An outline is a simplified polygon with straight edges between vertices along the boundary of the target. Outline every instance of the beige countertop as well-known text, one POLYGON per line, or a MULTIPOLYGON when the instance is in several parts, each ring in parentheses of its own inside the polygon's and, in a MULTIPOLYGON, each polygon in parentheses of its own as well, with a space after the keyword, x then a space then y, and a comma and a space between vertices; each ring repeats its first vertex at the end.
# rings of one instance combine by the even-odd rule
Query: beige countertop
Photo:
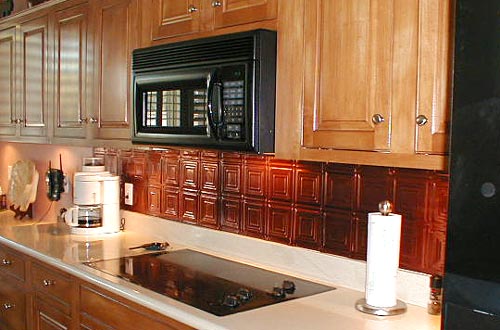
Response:
MULTIPOLYGON (((364 296, 363 292, 343 287, 319 278, 317 282, 333 285, 338 289, 308 297, 296 299, 244 312, 222 317, 218 317, 125 281, 85 266, 82 262, 114 258, 140 253, 144 250, 128 250, 129 247, 168 237, 172 250, 187 247, 204 252, 221 255, 221 250, 214 253, 211 247, 193 243, 196 238, 200 238, 204 234, 195 234, 188 239, 186 235, 194 234, 189 227, 181 232, 185 239, 176 239, 180 233, 174 233, 179 225, 160 221, 160 226, 165 225, 164 233, 156 233, 153 237, 150 232, 137 230, 146 224, 130 225, 130 229, 118 234, 89 237, 71 235, 65 224, 41 223, 13 220, 8 214, 0 213, 0 242, 113 292, 201 330, 248 330, 252 329, 321 330, 341 329, 346 330, 439 330, 441 317, 428 315, 425 309, 408 303, 408 311, 402 315, 386 317, 379 317, 361 313, 354 309, 354 302, 364 296)), ((239 240, 236 234, 226 241, 239 240)), ((258 250, 259 240, 251 241, 258 250)), ((207 235, 220 235, 212 231, 207 235)), ((308 280, 316 280, 309 275, 308 280)), ((148 221, 147 217, 140 221, 148 221)), ((246 241, 241 244, 251 244, 246 241)), ((229 254, 230 259, 236 259, 229 254)))

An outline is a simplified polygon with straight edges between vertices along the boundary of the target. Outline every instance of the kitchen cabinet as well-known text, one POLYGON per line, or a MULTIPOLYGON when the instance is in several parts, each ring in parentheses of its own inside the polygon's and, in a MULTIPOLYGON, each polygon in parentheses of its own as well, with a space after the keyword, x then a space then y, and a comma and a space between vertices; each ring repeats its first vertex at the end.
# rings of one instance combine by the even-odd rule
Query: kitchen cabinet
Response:
POLYGON ((76 281, 70 276, 48 265, 33 261, 31 264, 31 287, 33 291, 33 330, 40 330, 50 329, 57 330, 66 330, 72 328, 72 321, 74 316, 72 310, 76 303, 75 297, 77 296, 77 292, 76 281))
POLYGON ((76 6, 58 11, 54 15, 54 79, 54 141, 58 138, 64 138, 85 139, 87 135, 87 124, 95 119, 87 117, 87 88, 90 72, 88 49, 89 51, 89 7, 87 3, 83 3, 76 6))
POLYGON ((135 0, 91 0, 93 35, 93 80, 94 84, 92 105, 95 112, 89 117, 92 124, 92 138, 98 140, 118 140, 130 141, 130 116, 131 102, 130 97, 131 75, 131 50, 137 47, 139 36, 139 26, 140 20, 138 7, 141 1, 135 0))
MULTIPOLYGON (((148 37, 154 42, 166 38, 196 34, 202 32, 209 32, 218 29, 239 26, 245 24, 272 20, 276 19, 277 13, 277 0, 250 0, 246 1, 234 0, 221 0, 219 1, 207 0, 180 1, 176 0, 153 0, 149 7, 144 6, 144 17, 151 22, 151 32, 148 37)), ((246 28, 248 30, 256 27, 246 28)))
POLYGON ((45 263, 27 256, 4 246, 0 244, 0 307, 0 328, 8 330, 22 330, 31 329, 35 330, 100 329, 111 329, 136 330, 139 323, 143 329, 182 330, 193 330, 188 326, 99 288, 45 263))
POLYGON ((172 319, 156 313, 143 307, 112 294, 94 286, 82 283, 80 287, 80 329, 96 330, 107 329, 136 330, 139 324, 141 329, 156 330, 192 330, 193 328, 178 322, 172 319))
POLYGON ((350 1, 300 1, 280 3, 278 22, 278 39, 277 98, 277 117, 294 119, 276 123, 276 155, 281 158, 328 161, 332 162, 435 169, 446 169, 447 127, 449 112, 449 64, 451 1, 436 2, 431 0, 395 1, 360 0, 350 1))
POLYGON ((20 137, 38 141, 47 141, 48 105, 48 99, 47 95, 48 87, 48 59, 51 55, 48 48, 48 18, 46 15, 25 21, 20 24, 20 55, 21 61, 19 86, 21 91, 20 114, 20 137))
POLYGON ((26 290, 26 260, 22 255, 0 244, 0 328, 11 330, 23 330, 27 329, 26 304, 27 297, 26 290))
POLYGON ((48 141, 48 80, 49 76, 47 59, 51 57, 48 45, 48 16, 44 13, 37 15, 27 15, 17 24, 8 25, 0 30, 0 49, 1 55, 0 83, 2 87, 2 104, 0 108, 0 135, 6 139, 11 140, 42 143, 48 141))
POLYGON ((10 27, 0 31, 0 98, 2 101, 0 104, 0 136, 3 138, 11 138, 16 136, 16 126, 15 121, 17 117, 16 110, 16 104, 15 100, 16 90, 16 27, 10 27))

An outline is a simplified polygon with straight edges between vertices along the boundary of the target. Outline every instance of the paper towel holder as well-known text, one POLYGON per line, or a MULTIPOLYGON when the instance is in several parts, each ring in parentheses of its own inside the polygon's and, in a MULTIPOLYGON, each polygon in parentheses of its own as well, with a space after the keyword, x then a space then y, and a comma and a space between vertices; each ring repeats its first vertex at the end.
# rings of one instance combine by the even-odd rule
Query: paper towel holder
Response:
MULTIPOLYGON (((369 305, 366 300, 366 298, 362 298, 357 300, 355 304, 356 309, 361 312, 378 316, 386 316, 399 315, 405 313, 407 309, 407 305, 402 301, 397 299, 396 301, 396 305, 389 307, 380 307, 369 305)), ((393 206, 391 202, 386 199, 378 204, 380 213, 384 216, 389 216, 393 209, 393 206)))
POLYGON ((362 298, 356 301, 355 308, 359 311, 369 314, 380 316, 388 316, 397 315, 405 313, 407 309, 407 304, 400 300, 397 300, 396 305, 391 307, 380 307, 372 306, 366 303, 366 298, 362 298))

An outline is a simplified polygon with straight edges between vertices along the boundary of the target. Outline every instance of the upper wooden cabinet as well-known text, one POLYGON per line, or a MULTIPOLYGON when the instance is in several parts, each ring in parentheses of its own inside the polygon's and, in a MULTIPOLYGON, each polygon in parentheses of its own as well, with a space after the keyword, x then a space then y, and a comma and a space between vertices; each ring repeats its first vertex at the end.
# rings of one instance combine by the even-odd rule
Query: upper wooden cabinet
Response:
POLYGON ((139 25, 140 20, 138 6, 141 1, 135 0, 91 0, 90 3, 93 10, 92 23, 94 29, 93 33, 94 59, 94 91, 93 113, 91 120, 94 124, 93 137, 97 139, 115 139, 130 140, 130 119, 131 51, 138 46, 140 32, 139 25))
POLYGON ((166 38, 180 36, 209 31, 216 29, 231 27, 249 23, 275 19, 277 15, 277 0, 222 0, 218 1, 212 0, 194 0, 190 1, 178 0, 152 0, 150 7, 145 6, 143 10, 144 16, 146 20, 151 22, 151 34, 147 37, 153 42, 166 38))
POLYGON ((392 61, 394 54, 393 44, 396 38, 395 31, 394 7, 391 1, 349 0, 326 1, 320 0, 305 1, 304 48, 304 99, 303 146, 315 148, 319 147, 328 148, 364 150, 390 150, 391 100, 394 81, 392 61))
POLYGON ((48 81, 49 77, 48 62, 50 55, 48 44, 48 17, 42 14, 37 16, 26 16, 17 25, 0 28, 0 83, 1 87, 0 124, 0 136, 9 140, 19 140, 29 142, 47 142, 48 124, 48 81))
POLYGON ((284 158, 418 168, 445 169, 448 134, 450 80, 449 76, 450 52, 451 1, 414 0, 410 1, 396 0, 298 0, 280 2, 278 30, 277 118, 294 118, 286 121, 277 121, 276 134, 276 156, 284 158))
POLYGON ((89 4, 85 3, 78 6, 56 12, 54 22, 54 64, 55 76, 54 111, 54 137, 86 138, 86 124, 89 120, 87 116, 87 91, 88 61, 87 63, 89 4))
POLYGON ((16 36, 16 27, 10 27, 0 31, 0 100, 2 100, 0 103, 0 136, 3 138, 11 138, 16 135, 16 128, 15 121, 17 117, 16 112, 16 104, 15 100, 16 84, 16 44, 15 40, 16 36))
POLYGON ((419 14, 419 32, 418 81, 418 95, 415 120, 417 130, 415 152, 422 153, 442 154, 448 152, 449 144, 449 135, 451 100, 450 76, 452 71, 452 46, 450 41, 452 36, 452 14, 450 1, 438 1, 427 0, 420 1, 419 14))

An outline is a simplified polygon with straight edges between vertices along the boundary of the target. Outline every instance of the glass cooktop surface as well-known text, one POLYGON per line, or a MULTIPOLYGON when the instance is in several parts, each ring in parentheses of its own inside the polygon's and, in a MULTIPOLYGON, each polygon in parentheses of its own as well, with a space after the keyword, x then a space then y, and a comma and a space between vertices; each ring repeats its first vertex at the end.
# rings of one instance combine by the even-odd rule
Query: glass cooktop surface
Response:
POLYGON ((217 257, 188 249, 154 253, 86 263, 86 265, 104 272, 121 278, 187 304, 218 316, 222 316, 269 305, 297 298, 313 295, 335 289, 336 288, 315 283, 305 280, 217 257))

